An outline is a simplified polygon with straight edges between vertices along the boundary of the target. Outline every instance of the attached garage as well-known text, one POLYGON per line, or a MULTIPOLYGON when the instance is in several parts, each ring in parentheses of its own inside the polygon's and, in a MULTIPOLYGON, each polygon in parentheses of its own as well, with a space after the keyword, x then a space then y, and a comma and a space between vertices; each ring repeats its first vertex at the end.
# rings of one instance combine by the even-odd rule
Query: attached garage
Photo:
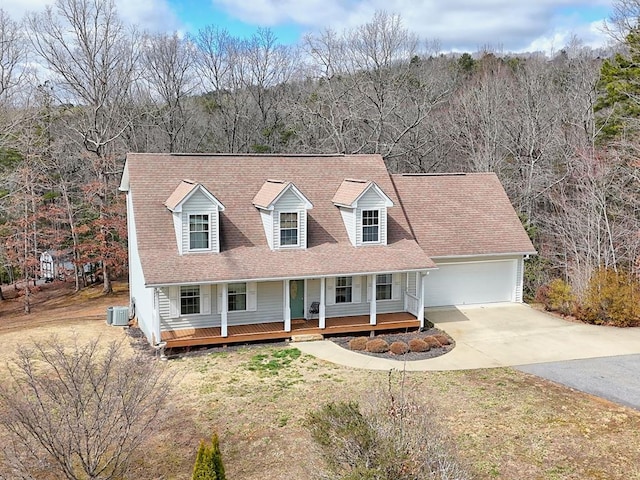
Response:
POLYGON ((522 259, 511 259, 447 263, 437 263, 439 270, 433 270, 426 276, 424 284, 425 302, 425 307, 477 304, 522 301, 522 272, 521 267, 522 259))

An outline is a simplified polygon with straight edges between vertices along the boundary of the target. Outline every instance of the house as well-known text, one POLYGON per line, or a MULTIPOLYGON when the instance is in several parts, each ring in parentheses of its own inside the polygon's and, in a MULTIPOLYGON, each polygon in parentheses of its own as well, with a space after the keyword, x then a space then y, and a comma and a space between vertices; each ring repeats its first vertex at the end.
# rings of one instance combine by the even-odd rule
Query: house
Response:
POLYGON ((348 333, 423 326, 425 306, 522 301, 523 259, 535 251, 497 178, 492 174, 419 175, 390 175, 380 155, 290 155, 128 154, 120 188, 127 193, 130 293, 138 324, 152 344, 163 342, 172 347, 284 338, 307 333, 348 333))

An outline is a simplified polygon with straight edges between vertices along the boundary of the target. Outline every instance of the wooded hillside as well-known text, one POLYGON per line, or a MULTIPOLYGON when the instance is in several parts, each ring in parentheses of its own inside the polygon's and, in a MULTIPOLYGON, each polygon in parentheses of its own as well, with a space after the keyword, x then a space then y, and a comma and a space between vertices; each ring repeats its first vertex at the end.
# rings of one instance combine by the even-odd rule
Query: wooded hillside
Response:
POLYGON ((508 55, 492 52, 452 54, 438 52, 404 28, 400 16, 379 12, 365 25, 342 32, 329 30, 308 36, 296 45, 282 45, 269 29, 259 30, 249 39, 237 38, 212 25, 184 39, 175 34, 147 34, 126 26, 109 0, 59 0, 43 13, 14 20, 0 10, 0 264, 2 279, 34 277, 42 250, 67 251, 75 265, 101 261, 105 291, 109 291, 111 278, 126 270, 126 232, 123 196, 117 189, 126 152, 380 153, 394 172, 497 172, 540 254, 528 262, 526 284, 529 297, 555 277, 569 283, 578 297, 585 296, 590 279, 600 266, 635 274, 640 248, 640 199, 638 193, 637 126, 640 71, 637 66, 640 41, 636 34, 633 8, 619 9, 619 20, 628 21, 616 54, 582 47, 577 40, 552 56, 542 54, 508 55))

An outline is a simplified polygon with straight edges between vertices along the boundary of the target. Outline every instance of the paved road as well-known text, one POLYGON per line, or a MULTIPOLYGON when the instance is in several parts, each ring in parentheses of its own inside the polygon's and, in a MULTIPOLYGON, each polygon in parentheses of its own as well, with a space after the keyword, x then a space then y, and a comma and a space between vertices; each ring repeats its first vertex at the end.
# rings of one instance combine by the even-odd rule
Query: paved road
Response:
POLYGON ((519 366, 515 368, 524 372, 536 375, 584 392, 601 397, 614 402, 640 410, 640 354, 555 362, 519 366))

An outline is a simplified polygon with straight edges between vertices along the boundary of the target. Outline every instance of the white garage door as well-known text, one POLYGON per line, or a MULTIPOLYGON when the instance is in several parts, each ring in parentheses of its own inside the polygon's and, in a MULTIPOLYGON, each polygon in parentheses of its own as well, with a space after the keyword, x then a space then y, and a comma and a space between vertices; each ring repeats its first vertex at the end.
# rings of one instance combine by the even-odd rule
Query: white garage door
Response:
POLYGON ((515 301, 517 260, 505 260, 501 261, 475 262, 450 264, 438 264, 439 269, 428 274, 425 280, 425 306, 438 306, 506 302, 515 301))

